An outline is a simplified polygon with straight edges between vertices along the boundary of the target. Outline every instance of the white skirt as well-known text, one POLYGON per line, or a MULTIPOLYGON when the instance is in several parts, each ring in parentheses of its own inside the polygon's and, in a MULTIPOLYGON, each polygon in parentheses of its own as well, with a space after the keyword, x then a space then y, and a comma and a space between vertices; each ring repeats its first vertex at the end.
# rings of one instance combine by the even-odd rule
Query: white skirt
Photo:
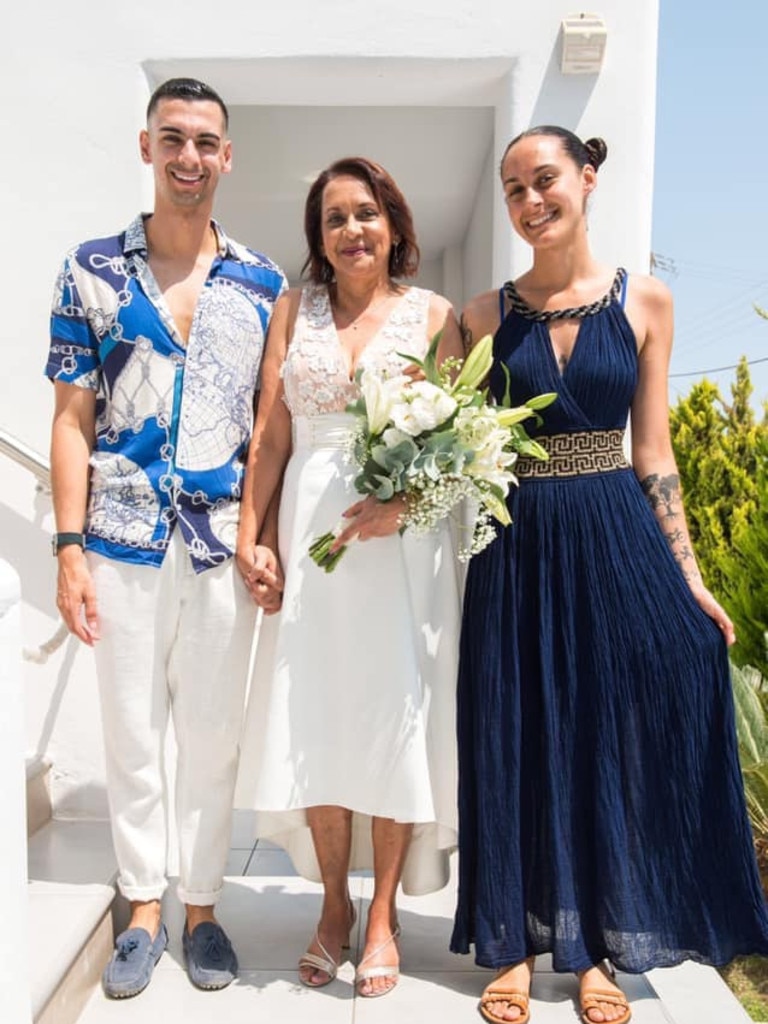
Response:
POLYGON ((343 511, 361 498, 352 485, 356 469, 346 458, 346 442, 354 422, 344 413, 294 419, 294 449, 284 476, 279 522, 280 553, 286 581, 282 612, 262 620, 242 742, 236 806, 257 809, 257 834, 286 848, 299 874, 319 882, 320 874, 304 809, 328 803, 354 811, 351 869, 372 869, 371 817, 378 816, 416 825, 402 880, 404 892, 416 894, 439 890, 448 881, 448 856, 456 843, 455 689, 461 609, 460 573, 448 524, 428 536, 396 535, 351 544, 333 572, 327 575, 309 558, 308 547, 318 535, 337 526, 343 511))

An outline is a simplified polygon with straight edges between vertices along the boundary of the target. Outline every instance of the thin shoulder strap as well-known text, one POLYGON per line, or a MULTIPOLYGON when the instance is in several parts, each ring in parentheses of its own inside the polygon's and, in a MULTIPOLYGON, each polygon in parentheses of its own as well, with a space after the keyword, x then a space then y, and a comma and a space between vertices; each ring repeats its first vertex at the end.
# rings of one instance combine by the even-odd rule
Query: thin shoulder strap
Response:
POLYGON ((624 268, 620 268, 620 272, 622 277, 619 298, 619 303, 622 309, 624 309, 626 300, 628 280, 629 274, 624 268))
POLYGON ((505 292, 503 287, 499 289, 499 296, 500 318, 500 323, 503 323, 505 316, 505 292))

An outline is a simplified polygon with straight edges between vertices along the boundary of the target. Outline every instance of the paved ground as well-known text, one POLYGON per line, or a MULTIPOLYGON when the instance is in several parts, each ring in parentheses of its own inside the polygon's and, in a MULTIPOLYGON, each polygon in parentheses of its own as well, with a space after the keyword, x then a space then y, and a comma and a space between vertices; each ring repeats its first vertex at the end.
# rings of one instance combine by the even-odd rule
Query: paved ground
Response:
MULTIPOLYGON (((480 1021, 476 1001, 491 972, 475 967, 470 957, 455 956, 447 950, 454 902, 454 885, 428 897, 400 898, 402 976, 395 991, 380 999, 357 998, 351 981, 362 940, 360 925, 371 890, 370 878, 353 878, 352 893, 358 909, 358 924, 353 932, 350 955, 333 984, 319 990, 309 990, 298 983, 295 964, 311 937, 320 911, 320 887, 297 877, 284 853, 265 844, 253 844, 246 815, 236 822, 226 884, 218 912, 238 952, 242 971, 236 983, 219 993, 202 993, 190 985, 183 969, 180 946, 182 912, 172 897, 167 900, 166 920, 172 943, 159 963, 149 989, 133 1000, 109 1001, 98 991, 81 1015, 80 1024, 142 1024, 260 1024, 373 1024, 390 1020, 402 1024, 456 1024, 480 1021)), ((640 976, 618 976, 631 999, 635 1024, 748 1024, 749 1019, 714 970, 689 964, 640 976)), ((578 1019, 576 978, 552 973, 547 957, 538 959, 531 1008, 531 1024, 574 1024, 578 1019)))

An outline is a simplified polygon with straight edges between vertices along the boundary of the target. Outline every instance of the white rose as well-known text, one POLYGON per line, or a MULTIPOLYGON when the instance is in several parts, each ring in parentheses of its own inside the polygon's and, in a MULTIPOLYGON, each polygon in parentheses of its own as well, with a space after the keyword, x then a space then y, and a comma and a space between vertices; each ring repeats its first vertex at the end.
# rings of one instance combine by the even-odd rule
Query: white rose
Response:
POLYGON ((432 430, 447 420, 453 413, 457 406, 456 401, 442 389, 426 381, 415 381, 403 393, 400 401, 391 406, 390 415, 395 426, 410 436, 417 436, 423 432, 432 430))

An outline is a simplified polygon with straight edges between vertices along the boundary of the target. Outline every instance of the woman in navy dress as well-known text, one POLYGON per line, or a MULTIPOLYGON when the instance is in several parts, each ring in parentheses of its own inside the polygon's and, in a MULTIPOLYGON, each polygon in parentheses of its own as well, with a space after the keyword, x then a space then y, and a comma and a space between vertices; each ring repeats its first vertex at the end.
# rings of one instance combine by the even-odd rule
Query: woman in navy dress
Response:
POLYGON ((513 523, 470 563, 465 600, 459 684, 459 897, 451 949, 464 954, 474 944, 477 963, 499 971, 482 996, 480 1012, 491 1021, 525 1022, 535 954, 551 953, 554 970, 578 974, 580 1011, 587 1024, 628 1021, 631 1011, 609 965, 634 974, 689 959, 718 966, 743 953, 768 953, 768 919, 760 885, 738 761, 727 647, 734 639, 733 625, 702 581, 690 543, 668 424, 667 377, 673 330, 672 297, 660 281, 597 263, 587 242, 586 203, 608 149, 599 138, 585 143, 565 129, 546 126, 529 130, 509 144, 500 169, 511 225, 533 248, 533 267, 515 281, 470 301, 462 318, 467 345, 492 332, 495 336, 491 390, 501 398, 509 371, 513 404, 544 391, 559 392, 536 436, 551 454, 548 462, 521 459, 509 502, 513 523), (624 457, 623 434, 631 410, 631 467, 624 457))

